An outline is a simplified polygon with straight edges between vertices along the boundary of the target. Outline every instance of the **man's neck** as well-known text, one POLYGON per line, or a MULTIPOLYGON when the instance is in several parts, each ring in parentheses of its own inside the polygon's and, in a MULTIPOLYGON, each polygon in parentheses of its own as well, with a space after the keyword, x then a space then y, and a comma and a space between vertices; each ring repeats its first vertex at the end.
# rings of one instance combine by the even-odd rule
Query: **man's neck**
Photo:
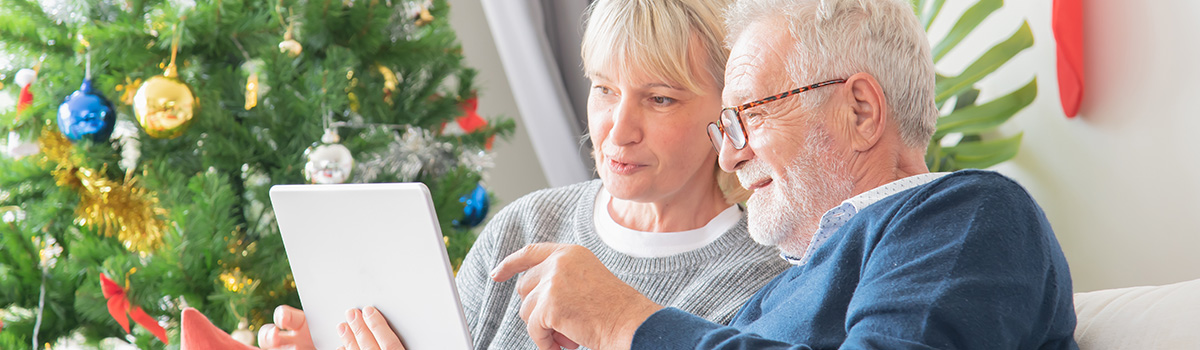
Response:
POLYGON ((870 152, 860 153, 852 162, 852 173, 854 184, 851 196, 855 196, 900 179, 929 172, 928 168, 924 161, 924 151, 910 149, 906 147, 896 147, 896 149, 880 152, 870 152))
POLYGON ((808 246, 811 242, 816 230, 816 226, 814 225, 812 230, 806 230, 799 234, 790 235, 785 239, 777 244, 777 247, 783 255, 791 259, 801 259, 807 250, 808 246))
MULTIPOLYGON (((852 167, 850 175, 853 181, 852 192, 845 198, 840 198, 833 202, 826 205, 825 211, 832 209, 844 201, 871 190, 903 178, 930 172, 924 162, 924 152, 920 150, 912 150, 905 147, 899 147, 895 152, 866 152, 857 154, 850 162, 852 167)), ((800 226, 800 232, 790 235, 776 245, 785 255, 798 258, 803 256, 819 226, 822 214, 809 219, 812 220, 800 226)))

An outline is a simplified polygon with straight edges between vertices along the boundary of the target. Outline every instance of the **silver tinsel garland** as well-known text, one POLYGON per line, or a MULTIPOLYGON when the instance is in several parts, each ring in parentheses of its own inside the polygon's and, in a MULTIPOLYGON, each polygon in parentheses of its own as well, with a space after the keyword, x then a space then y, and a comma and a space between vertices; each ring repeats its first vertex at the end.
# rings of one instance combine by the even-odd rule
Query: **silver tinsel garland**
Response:
POLYGON ((494 161, 491 155, 481 149, 470 147, 459 150, 451 143, 437 140, 436 136, 432 131, 417 127, 407 126, 402 135, 393 136, 394 142, 390 143, 385 151, 373 153, 360 157, 360 161, 356 164, 357 182, 372 182, 384 174, 394 174, 400 182, 417 181, 419 176, 424 175, 428 178, 436 178, 461 165, 482 174, 494 166, 494 161))

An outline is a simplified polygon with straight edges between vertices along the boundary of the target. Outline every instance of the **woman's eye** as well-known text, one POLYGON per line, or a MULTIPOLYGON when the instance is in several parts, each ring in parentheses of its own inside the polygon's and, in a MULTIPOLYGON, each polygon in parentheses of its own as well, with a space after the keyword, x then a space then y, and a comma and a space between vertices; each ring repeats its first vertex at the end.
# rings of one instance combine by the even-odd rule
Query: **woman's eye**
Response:
POLYGON ((612 93, 612 90, 606 87, 602 86, 596 86, 592 88, 594 89, 601 94, 607 95, 612 93))
POLYGON ((654 96, 656 97, 651 97, 651 101, 656 105, 663 106, 669 105, 675 102, 676 100, 672 98, 668 97, 658 96, 654 96))

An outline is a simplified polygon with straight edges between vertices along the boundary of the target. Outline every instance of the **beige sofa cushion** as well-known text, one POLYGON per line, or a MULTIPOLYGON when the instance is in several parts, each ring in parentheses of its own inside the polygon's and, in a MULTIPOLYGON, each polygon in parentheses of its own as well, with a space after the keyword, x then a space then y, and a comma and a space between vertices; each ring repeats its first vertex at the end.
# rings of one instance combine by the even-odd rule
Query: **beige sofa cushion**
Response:
POLYGON ((1104 290, 1076 294, 1074 299, 1078 322, 1074 336, 1082 350, 1113 349, 1200 349, 1200 279, 1168 285, 1139 287, 1104 290))

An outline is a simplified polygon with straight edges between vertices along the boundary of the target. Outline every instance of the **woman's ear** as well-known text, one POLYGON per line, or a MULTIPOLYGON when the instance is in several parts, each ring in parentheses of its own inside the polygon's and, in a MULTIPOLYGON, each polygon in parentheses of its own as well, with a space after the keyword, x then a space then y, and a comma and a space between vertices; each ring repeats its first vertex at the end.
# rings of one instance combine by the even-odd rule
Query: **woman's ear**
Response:
POLYGON ((853 150, 862 152, 873 148, 883 136, 888 123, 886 100, 881 87, 876 79, 868 73, 857 73, 846 79, 846 88, 848 96, 850 109, 853 115, 853 130, 850 134, 853 150))

